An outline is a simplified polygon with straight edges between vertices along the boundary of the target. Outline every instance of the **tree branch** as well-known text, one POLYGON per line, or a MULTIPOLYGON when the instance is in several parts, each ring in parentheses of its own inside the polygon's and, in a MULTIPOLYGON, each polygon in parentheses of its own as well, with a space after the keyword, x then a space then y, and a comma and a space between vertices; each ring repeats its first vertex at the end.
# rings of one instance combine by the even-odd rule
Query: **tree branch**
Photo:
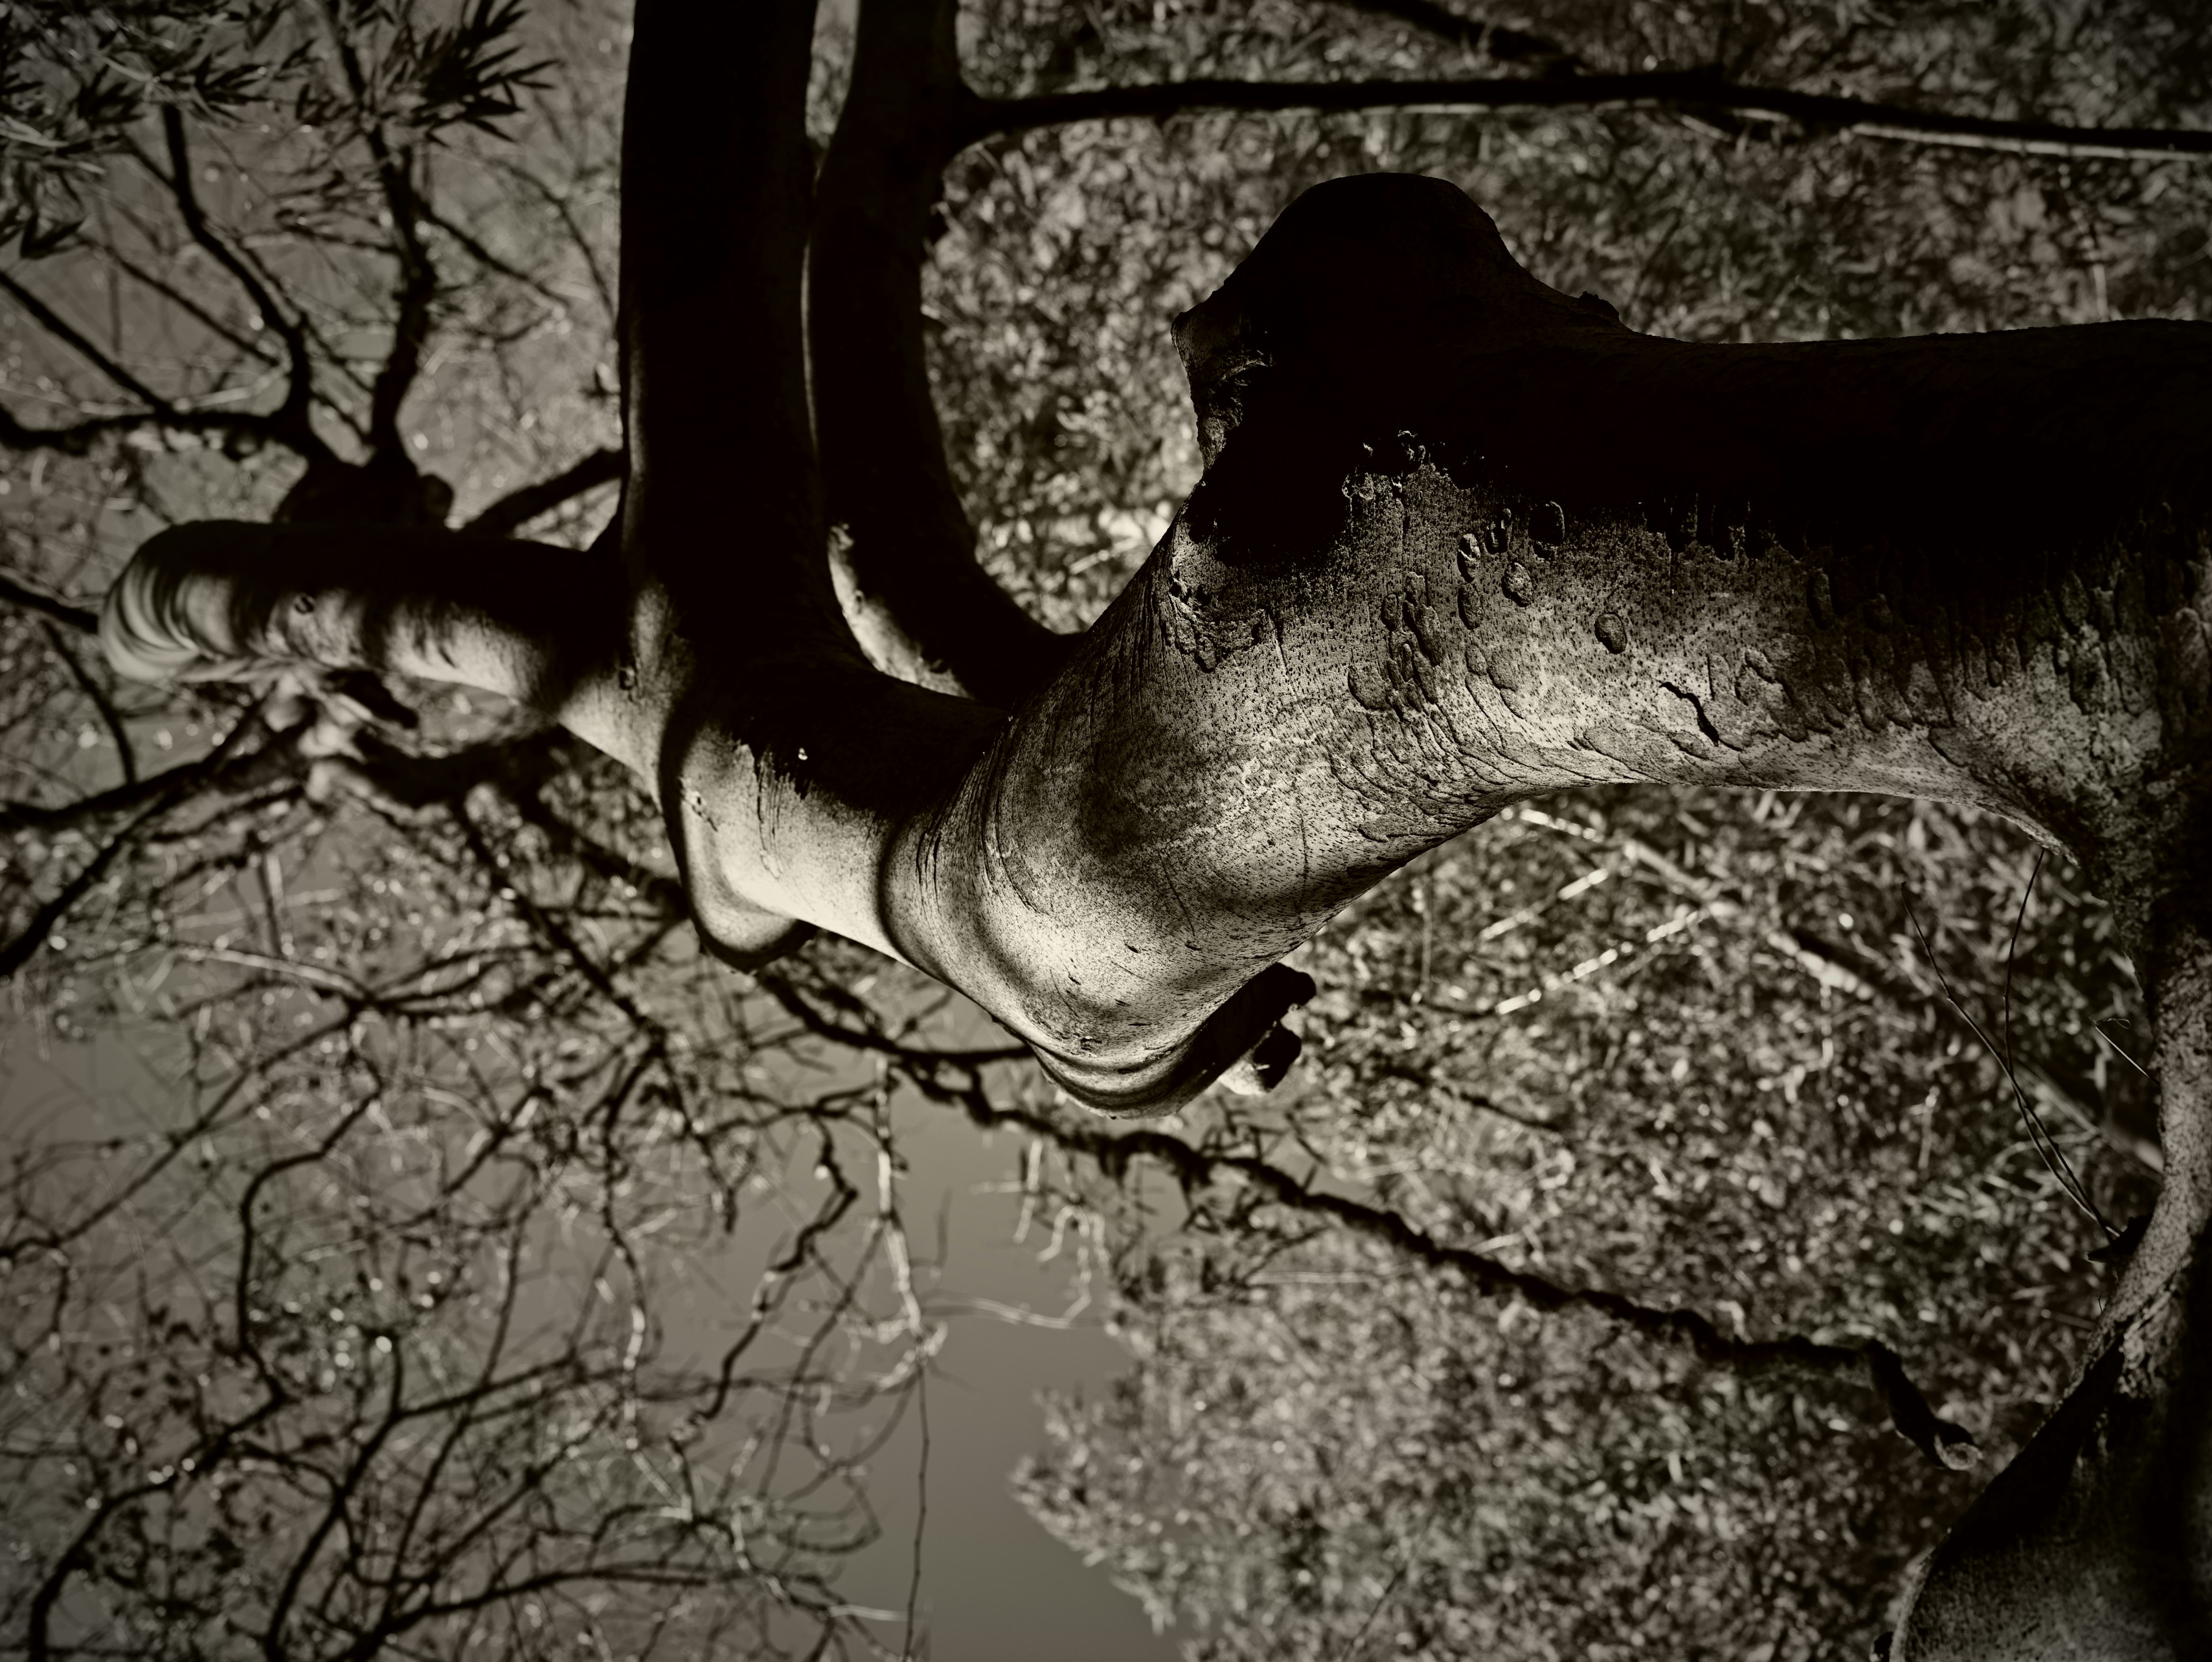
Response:
POLYGON ((1569 1287, 1478 1251, 1443 1242, 1389 1208, 1312 1187, 1263 1158, 1206 1152, 1171 1134, 1150 1129, 1114 1130, 1067 1124, 1057 1117, 1024 1107, 1003 1107, 991 1101, 972 1065, 911 1051, 888 1039, 858 1033, 823 1017, 781 977, 763 977, 762 985, 809 1028, 888 1054, 927 1095, 961 1108, 980 1129, 1016 1128, 1093 1161, 1117 1182, 1136 1159, 1153 1160, 1188 1192, 1234 1177, 1289 1210, 1328 1220, 1413 1261, 1458 1275, 1484 1297, 1519 1299, 1541 1312, 1587 1310, 1655 1342, 1686 1347, 1705 1363, 1745 1377, 1785 1370, 1833 1376, 1863 1375, 1880 1395, 1893 1427, 1935 1464, 1954 1470, 1972 1466, 1980 1453, 1965 1428, 1936 1416, 1891 1348, 1876 1340, 1848 1345, 1820 1342, 1800 1334, 1759 1341, 1730 1337, 1699 1311, 1650 1306, 1608 1289, 1569 1287))
POLYGON ((618 575, 604 553, 417 527, 325 523, 306 527, 205 521, 173 527, 144 544, 108 596, 100 632, 112 666, 131 679, 246 679, 288 665, 393 673, 491 691, 538 710, 617 756, 632 753, 635 740, 613 713, 623 606, 618 575))
MULTIPOLYGON (((622 541, 635 593, 658 586, 702 646, 744 617, 774 617, 800 634, 844 636, 822 558, 823 521, 805 397, 801 297, 813 164, 803 125, 814 9, 810 0, 780 0, 743 9, 641 0, 632 48, 623 134, 620 298, 626 439, 630 461, 622 541)), ((637 619, 632 641, 644 676, 689 673, 667 655, 676 626, 671 615, 637 619)))
MULTIPOLYGON (((185 412, 143 383, 31 291, 26 289, 9 272, 0 271, 0 290, 10 295, 24 310, 50 332, 75 350, 116 386, 143 402, 155 417, 166 421, 181 418, 185 412)), ((241 418, 228 417, 234 424, 241 418)))
MULTIPOLYGON (((396 311, 390 344, 373 385, 367 437, 374 458, 404 460, 407 454, 397 424, 399 411, 417 375, 429 332, 430 310, 436 291, 436 270, 422 240, 418 198, 413 180, 413 152, 392 148, 379 121, 366 122, 364 134, 391 219, 400 278, 394 297, 396 311)), ((333 0, 326 0, 325 9, 337 59, 354 99, 365 105, 368 96, 367 81, 348 19, 333 0)))
POLYGON ((118 751, 124 784, 126 788, 137 783, 138 775, 134 752, 123 721, 113 703, 70 648, 54 623, 49 620, 43 625, 52 650, 60 659, 83 694, 91 702, 118 751))
POLYGON ((471 535, 507 537, 532 520, 603 484, 619 482, 624 477, 627 458, 621 449, 605 449, 591 453, 554 478, 516 490, 490 503, 462 529, 471 535))
POLYGON ((545 283, 494 253, 469 230, 427 202, 418 201, 416 206, 422 218, 447 234, 482 265, 520 283, 542 298, 562 307, 564 314, 570 302, 545 283))
POLYGON ((183 800, 196 783, 224 768, 247 733, 260 728, 259 721, 251 715, 240 719, 205 758, 160 776, 143 809, 113 834, 60 890, 36 910, 22 930, 0 951, 0 983, 12 977, 46 942, 56 925, 99 880, 145 829, 183 800))
POLYGON ((2057 124, 1954 115, 1849 98, 1738 85, 1705 70, 1661 70, 1638 74, 1504 79, 1276 83, 1200 79, 978 102, 963 133, 963 141, 1071 121, 1129 117, 1160 118, 1203 109, 1258 112, 1297 109, 1337 112, 1389 108, 1437 110, 1685 106, 1790 121, 1812 132, 1853 131, 1883 138, 1948 147, 2086 158, 2155 160, 2212 154, 2212 129, 2080 128, 2057 124))
POLYGON ((212 333, 248 356, 272 367, 281 365, 285 360, 271 352, 266 342, 237 329, 182 289, 138 264, 112 244, 100 246, 100 257, 112 262, 118 268, 187 314, 212 333))
MULTIPOLYGON (((97 633, 99 626, 99 613, 48 594, 0 572, 0 600, 40 613, 83 634, 97 633)), ((0 423, 5 423, 4 412, 0 412, 0 423)))
POLYGON ((313 392, 313 366, 304 326, 281 308, 258 275, 213 231, 198 199, 182 115, 173 106, 164 106, 161 115, 170 169, 166 174, 149 163, 149 170, 167 185, 176 200, 188 233, 241 287, 268 326, 275 331, 284 344, 289 365, 286 393, 277 410, 266 417, 270 431, 308 461, 336 460, 313 429, 308 415, 313 392))
POLYGON ((1340 0, 1352 9, 1395 19, 1501 62, 1531 63, 1550 74, 1577 73, 1585 67, 1579 57, 1548 38, 1461 15, 1432 0, 1340 0))
POLYGON ((1033 620, 975 562, 974 537, 951 480, 928 380, 921 322, 921 286, 928 216, 940 192, 942 161, 973 97, 962 82, 953 36, 953 0, 863 0, 852 82, 818 183, 809 270, 812 386, 828 518, 848 534, 832 547, 846 617, 874 663, 902 679, 1011 708, 1058 669, 1072 643, 1033 620))

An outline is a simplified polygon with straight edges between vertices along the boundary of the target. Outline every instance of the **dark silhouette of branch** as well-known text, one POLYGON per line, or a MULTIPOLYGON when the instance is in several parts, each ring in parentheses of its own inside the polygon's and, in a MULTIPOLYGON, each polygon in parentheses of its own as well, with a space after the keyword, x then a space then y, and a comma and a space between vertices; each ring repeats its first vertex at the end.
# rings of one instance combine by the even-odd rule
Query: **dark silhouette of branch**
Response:
POLYGON ((517 489, 489 505, 461 529, 471 533, 500 536, 511 535, 532 520, 592 490, 623 479, 628 462, 622 450, 611 448, 592 452, 552 478, 517 489))
POLYGON ((0 951, 0 982, 12 977, 46 942, 56 925, 107 871, 113 862, 151 824, 181 801, 204 777, 219 772, 249 732, 261 729, 256 717, 241 718, 202 761, 170 770, 155 780, 122 787, 125 790, 147 793, 150 799, 135 817, 116 831, 59 891, 37 909, 23 929, 0 951))
POLYGON ((308 413, 313 393, 313 372, 304 326, 281 308, 259 275, 213 231, 198 199, 182 114, 173 106, 162 108, 162 125, 169 166, 167 173, 149 167, 171 188, 189 234, 241 287, 264 321, 284 344, 289 368, 285 396, 276 410, 264 419, 269 432, 309 461, 331 459, 327 447, 313 431, 308 413))
MULTIPOLYGON (((70 456, 88 454, 95 441, 106 435, 162 424, 161 417, 145 411, 88 419, 61 427, 44 428, 26 426, 6 411, 0 408, 0 444, 15 450, 53 450, 70 456)), ((188 429, 192 423, 179 422, 179 429, 188 429)))
MULTIPOLYGON (((213 793, 233 794, 261 788, 273 778, 298 770, 297 743, 305 728, 287 733, 270 744, 242 755, 230 754, 223 746, 197 759, 148 777, 130 781, 74 801, 50 807, 23 803, 0 803, 0 834, 24 831, 57 831, 77 827, 129 813, 169 794, 179 803, 191 795, 213 793)), ((240 727, 258 725, 250 718, 240 727)))
MULTIPOLYGON (((9 575, 0 572, 0 600, 39 613, 82 634, 96 634, 99 625, 99 612, 58 598, 9 575)), ((7 417, 0 411, 0 442, 14 442, 6 436, 7 417)))
POLYGON ((827 518, 850 537, 836 549, 847 617, 872 661, 903 679, 965 693, 987 703, 1010 709, 1059 668, 1073 644, 1026 614, 975 562, 973 533, 951 481, 928 380, 921 317, 921 271, 927 254, 927 221, 941 190, 941 159, 975 99, 960 81, 951 0, 867 0, 860 11, 852 86, 817 183, 809 269, 812 384, 827 518))
POLYGON ((56 925, 99 880, 144 828, 171 805, 166 801, 157 801, 109 838, 62 888, 35 910, 21 931, 0 951, 0 982, 13 977, 47 941, 56 925))
POLYGON ((1969 1433, 1936 1416, 1893 1351, 1876 1340, 1849 1346, 1819 1342, 1799 1334, 1759 1341, 1729 1337, 1705 1314, 1686 1307, 1661 1308, 1604 1288, 1571 1288, 1474 1251, 1439 1241, 1391 1209, 1316 1189, 1264 1160, 1251 1156, 1206 1154, 1168 1133, 1147 1130, 1109 1133, 1067 1126, 1044 1114, 993 1105, 977 1087, 953 1093, 978 1126, 1014 1125, 1096 1161, 1108 1176, 1117 1178, 1134 1159, 1146 1158, 1164 1167, 1188 1191, 1234 1173, 1286 1208, 1331 1220, 1414 1261, 1457 1274, 1486 1297, 1518 1296, 1540 1312, 1588 1309, 1650 1341, 1687 1347, 1701 1361, 1747 1377, 1785 1369, 1834 1376, 1863 1372, 1882 1397, 1895 1428, 1933 1462, 1951 1470, 1965 1470, 1979 1458, 1969 1433))
MULTIPOLYGON (((11 274, 0 271, 0 290, 10 295, 27 313, 58 339, 70 346, 112 382, 145 404, 155 415, 167 420, 179 417, 185 413, 165 397, 151 389, 69 322, 39 296, 21 285, 11 274)), ((228 417, 234 424, 239 417, 228 417)))
POLYGON ((540 935, 574 965, 580 976, 641 1032, 664 1042, 666 1029, 639 1008, 615 982, 607 969, 592 958, 580 941, 531 896, 509 868, 508 861, 491 846, 480 826, 461 802, 452 807, 453 817, 470 849, 495 884, 511 894, 510 903, 540 935))
POLYGON ((556 304, 565 312, 570 302, 544 282, 496 254, 467 228, 436 209, 430 202, 417 199, 416 210, 423 222, 436 226, 482 265, 520 283, 542 298, 556 304))
MULTIPOLYGON (((405 450, 397 426, 399 411, 417 375, 429 334, 430 310, 436 289, 436 270, 421 236, 421 213, 413 174, 413 151, 392 148, 380 123, 368 123, 364 134, 390 216, 400 278, 393 296, 395 310, 391 341, 373 386, 366 438, 376 458, 404 458, 405 450)), ((339 64, 355 98, 365 105, 368 97, 367 79, 347 18, 336 5, 329 5, 331 32, 339 64)))
POLYGON ((569 234, 582 260, 607 317, 611 320, 617 316, 618 304, 616 284, 609 279, 566 195, 519 163, 509 160, 501 168, 507 176, 527 186, 551 208, 569 234))
POLYGON ((1201 79, 979 101, 963 135, 966 142, 1047 125, 1120 117, 1163 118, 1195 110, 1342 112, 1364 109, 1591 108, 1646 106, 1722 110, 1792 122, 1812 132, 1852 131, 1887 139, 1949 147, 2085 158, 2165 159, 2212 154, 2212 130, 2161 128, 2095 128, 1949 114, 1850 98, 1739 85, 1706 70, 1534 78, 1280 83, 1201 79))
POLYGON ((1580 58, 1553 40, 1530 33, 1461 15, 1432 0, 1341 0, 1352 9, 1397 20, 1501 62, 1530 63, 1552 74, 1576 73, 1584 67, 1580 58))
POLYGON ((1187 1193, 1230 1176, 1243 1179, 1275 1203, 1306 1215, 1325 1218, 1414 1261, 1456 1274, 1486 1297, 1518 1296, 1540 1312, 1587 1309, 1654 1342, 1686 1347, 1704 1362, 1747 1377, 1786 1369, 1832 1376, 1864 1375, 1881 1394, 1894 1428, 1936 1465, 1963 1470, 1978 1459, 1978 1451, 1965 1429, 1936 1416, 1893 1351, 1877 1340, 1848 1346, 1820 1342, 1799 1334, 1761 1341, 1729 1337, 1701 1312, 1650 1306, 1606 1288, 1572 1288, 1478 1251, 1443 1242, 1389 1208, 1315 1187, 1257 1156, 1206 1152, 1169 1133, 1146 1129, 1115 1132, 1068 1124, 1047 1113, 994 1103, 972 1065, 908 1049, 868 1026, 857 1029, 822 1014, 787 979, 763 975, 760 983, 811 1032, 889 1056, 900 1072, 932 1099, 960 1107, 980 1129, 1018 1128, 1092 1162, 1116 1182, 1139 1158, 1161 1165, 1187 1193))
POLYGON ((82 692, 94 706, 118 749, 125 787, 136 784, 138 776, 134 750, 120 715, 106 693, 84 667, 54 624, 48 620, 43 626, 54 653, 60 659, 82 692))
MULTIPOLYGON (((272 351, 264 338, 240 331, 180 288, 139 264, 111 243, 99 245, 100 256, 195 320, 218 338, 264 364, 279 367, 285 360, 272 351)), ((272 330, 282 341, 282 331, 272 330)))

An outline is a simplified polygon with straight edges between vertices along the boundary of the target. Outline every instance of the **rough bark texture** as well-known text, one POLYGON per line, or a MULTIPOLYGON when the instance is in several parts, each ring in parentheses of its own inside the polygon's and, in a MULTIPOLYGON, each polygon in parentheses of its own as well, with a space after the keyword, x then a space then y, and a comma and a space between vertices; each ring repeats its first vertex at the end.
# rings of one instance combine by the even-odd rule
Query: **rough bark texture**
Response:
POLYGON ((1521 271, 1485 215, 1441 181, 1380 175, 1326 185, 1295 204, 1223 289, 1179 322, 1208 470, 1130 588, 1012 715, 878 672, 856 643, 831 586, 823 484, 853 529, 845 599, 874 586, 901 674, 1020 697, 1064 651, 989 602, 967 644, 1028 642, 1027 664, 957 663, 957 600, 975 581, 921 378, 914 273, 949 107, 945 7, 870 0, 857 76, 909 100, 923 143, 902 149, 898 122, 849 116, 814 208, 799 119, 811 7, 696 8, 641 5, 623 160, 626 495, 603 560, 414 528, 193 527, 153 539, 110 596, 104 639, 126 673, 228 673, 294 660, 465 680, 522 697, 623 759, 659 796, 702 934, 734 963, 759 963, 821 926, 896 953, 968 993, 1030 1044, 1054 1079, 1105 1112, 1158 1111, 1186 1101, 1269 1036, 1310 984, 1276 961, 1386 873, 1518 799, 1595 779, 1926 792, 2008 813, 2081 858, 2155 975, 2166 1091, 2167 1190, 2079 1391, 1930 1567, 1899 1647, 1908 1658, 2185 1656, 2205 1648, 2208 1399, 2196 1254, 2212 1208, 2212 971, 2200 934, 2212 670, 2201 606, 2212 552, 2212 325, 2126 324, 1997 336, 1779 346, 1694 346, 1642 337, 1521 271), (799 288, 809 228, 869 271, 816 278, 824 460, 807 424, 799 288), (892 373, 872 408, 865 368, 879 352, 892 373))
POLYGON ((904 679, 1009 709, 1052 675, 1073 644, 1032 619, 975 564, 973 533, 951 484, 928 379, 921 324, 921 276, 942 172, 975 98, 962 82, 954 41, 955 0, 870 0, 863 6, 848 102, 819 179, 809 273, 812 382, 828 518, 842 530, 833 547, 841 602, 871 661, 904 679))

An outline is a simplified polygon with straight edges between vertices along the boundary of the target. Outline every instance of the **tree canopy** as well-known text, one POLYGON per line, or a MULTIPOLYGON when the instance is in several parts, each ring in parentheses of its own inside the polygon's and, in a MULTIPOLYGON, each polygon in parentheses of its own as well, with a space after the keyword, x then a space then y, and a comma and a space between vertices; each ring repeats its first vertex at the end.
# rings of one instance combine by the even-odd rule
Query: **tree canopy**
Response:
MULTIPOLYGON (((340 1654, 726 1645, 803 1655, 916 1647, 915 1629, 841 1602, 836 1566, 870 1531, 862 1466, 926 1371, 946 1315, 899 1212, 895 1098, 1018 1133, 1036 1224, 1078 1239, 1136 1367, 1110 1402, 1066 1405, 1021 1488, 1036 1514, 1218 1655, 1862 1654, 1976 1484, 1907 1446, 1860 1363, 1878 1345, 1999 1467, 2063 1395, 2109 1282, 2103 1251, 2158 1191, 2145 1010, 2119 928, 2075 869, 1996 815, 1905 800, 1603 786, 1512 810, 1373 888, 1302 950, 1304 1056, 1271 1097, 1212 1092, 1152 1129, 1102 1127, 898 965, 832 938, 738 972, 702 953, 653 802, 623 769, 506 700, 308 664, 157 687, 118 679, 90 636, 99 597, 150 533, 207 519, 526 531, 548 609, 604 606, 590 558, 621 484, 618 199, 629 30, 618 7, 283 3, 6 9, 4 568, 0 632, 15 1044, 127 1038, 173 1093, 139 1127, 21 1136, 0 1228, 9 1316, 6 1618, 28 1653, 340 1654), (750 1304, 703 1348, 662 1318, 688 1254, 744 1235, 763 1267, 750 1304)), ((1554 4, 1481 19, 1411 0, 1316 7, 971 4, 956 40, 968 96, 915 113, 876 100, 846 14, 817 18, 804 125, 832 192, 836 134, 910 119, 945 148, 944 179, 908 186, 921 398, 943 430, 944 500, 1008 606, 993 638, 1052 661, 1124 589, 1202 472, 1168 320, 1203 301, 1307 186, 1385 170, 1449 178, 1485 207, 1522 265, 1638 331, 1694 342, 1794 342, 2205 314, 2209 28, 2192 6, 1554 4)), ((913 485, 830 476, 849 591, 900 581, 868 507, 913 485)), ((917 636, 868 643, 922 680, 973 691, 994 663, 917 636)), ((861 332, 816 350, 814 374, 865 377, 900 349, 861 332)), ((816 405, 823 428, 914 418, 887 374, 883 406, 816 405)))

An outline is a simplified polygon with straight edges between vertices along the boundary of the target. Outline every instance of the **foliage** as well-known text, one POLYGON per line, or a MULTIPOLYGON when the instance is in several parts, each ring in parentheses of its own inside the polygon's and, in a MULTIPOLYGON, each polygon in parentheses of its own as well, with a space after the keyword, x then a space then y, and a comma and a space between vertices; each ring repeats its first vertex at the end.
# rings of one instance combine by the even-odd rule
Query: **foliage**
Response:
POLYGON ((520 0, 479 0, 444 25, 421 21, 416 0, 332 0, 314 9, 287 0, 137 0, 93 8, 57 0, 16 0, 0 19, 0 240, 21 234, 22 253, 35 259, 63 247, 82 220, 85 194, 134 143, 133 131, 153 110, 171 107, 227 128, 282 119, 292 131, 324 134, 319 169, 327 186, 342 187, 358 167, 343 155, 348 145, 370 139, 433 140, 461 124, 494 134, 496 121, 519 113, 518 96, 538 85, 544 64, 519 61, 520 0))

